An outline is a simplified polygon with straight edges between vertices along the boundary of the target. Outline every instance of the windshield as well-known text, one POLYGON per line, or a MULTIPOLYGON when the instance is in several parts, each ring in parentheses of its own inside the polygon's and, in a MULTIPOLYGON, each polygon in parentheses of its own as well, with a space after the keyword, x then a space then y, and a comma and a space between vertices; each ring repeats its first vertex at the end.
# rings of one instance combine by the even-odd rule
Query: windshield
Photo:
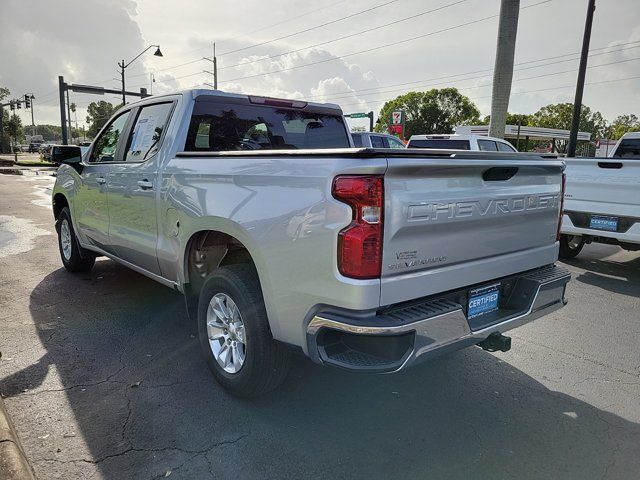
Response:
POLYGON ((350 148, 348 133, 341 116, 305 110, 258 105, 229 104, 207 101, 196 101, 190 124, 185 147, 185 151, 225 151, 271 149, 307 149, 330 148, 350 148))
POLYGON ((423 140, 410 140, 408 147, 409 148, 442 149, 449 149, 470 150, 470 145, 468 140, 438 139, 425 139, 423 140))
POLYGON ((619 158, 640 158, 640 139, 629 139, 621 141, 613 156, 619 158))

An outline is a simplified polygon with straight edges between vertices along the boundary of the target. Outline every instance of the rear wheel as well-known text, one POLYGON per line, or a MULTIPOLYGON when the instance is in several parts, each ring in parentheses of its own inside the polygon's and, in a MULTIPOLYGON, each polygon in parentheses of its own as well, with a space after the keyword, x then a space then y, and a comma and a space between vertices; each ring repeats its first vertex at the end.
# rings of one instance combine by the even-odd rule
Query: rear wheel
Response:
POLYGON ((237 264, 220 268, 211 275, 204 285, 200 295, 198 313, 198 326, 200 343, 208 365, 217 381, 232 394, 242 397, 255 397, 274 389, 284 381, 290 365, 290 353, 285 347, 274 340, 270 330, 261 290, 257 276, 253 267, 246 264, 237 264))
POLYGON ((561 235, 560 244, 559 257, 567 259, 576 257, 581 251, 583 247, 585 242, 583 237, 579 235, 561 235))
POLYGON ((58 234, 58 240, 61 259, 64 266, 69 272, 85 272, 90 271, 95 262, 95 255, 81 247, 78 242, 75 233, 72 223, 69 209, 66 207, 61 210, 56 226, 58 234))

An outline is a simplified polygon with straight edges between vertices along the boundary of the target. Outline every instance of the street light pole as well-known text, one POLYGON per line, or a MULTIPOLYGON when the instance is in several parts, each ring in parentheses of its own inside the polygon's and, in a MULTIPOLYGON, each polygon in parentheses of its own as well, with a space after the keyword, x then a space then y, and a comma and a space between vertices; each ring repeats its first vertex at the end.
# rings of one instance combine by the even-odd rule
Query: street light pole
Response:
POLYGON ((130 65, 137 59, 150 49, 156 46, 156 52, 154 52, 154 56, 163 57, 163 55, 160 49, 159 45, 151 45, 144 50, 135 57, 129 62, 125 64, 124 58, 121 62, 118 62, 118 66, 120 67, 121 71, 121 76, 122 98, 123 106, 126 102, 125 81, 125 69, 130 65))
POLYGON ((575 157, 577 143, 577 139, 581 113, 581 109, 587 64, 593 19, 593 15, 595 10, 595 0, 589 0, 585 25, 581 55, 578 74, 571 128, 567 153, 567 157, 575 157))

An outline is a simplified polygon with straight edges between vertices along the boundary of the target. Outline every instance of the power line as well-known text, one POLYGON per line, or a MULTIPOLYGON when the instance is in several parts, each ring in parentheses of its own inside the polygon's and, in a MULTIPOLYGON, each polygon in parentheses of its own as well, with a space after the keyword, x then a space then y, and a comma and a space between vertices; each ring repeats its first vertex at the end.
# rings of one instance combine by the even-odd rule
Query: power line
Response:
MULTIPOLYGON (((339 92, 334 92, 328 95, 313 95, 307 98, 311 99, 336 98, 348 98, 354 93, 358 93, 376 90, 375 94, 382 93, 390 93, 398 91, 405 90, 406 88, 379 91, 383 89, 394 87, 414 85, 419 88, 425 82, 431 82, 439 80, 445 80, 463 76, 492 71, 492 68, 484 69, 432 78, 381 86, 371 87, 363 89, 356 89, 339 92)), ((570 59, 560 60, 516 69, 513 71, 522 71, 578 60, 576 57, 570 59)), ((626 48, 622 48, 606 52, 594 53, 588 56, 606 55, 634 48, 640 48, 640 41, 635 42, 628 42, 637 44, 626 48)), ((565 55, 554 56, 518 63, 515 65, 521 65, 540 62, 546 60, 558 58, 564 56, 577 54, 563 54, 565 55)), ((455 81, 473 80, 490 76, 485 74, 478 76, 460 79, 455 81)), ((429 83, 426 86, 434 85, 435 84, 429 83)), ((445 82, 440 82, 436 84, 437 85, 445 82)), ((607 49, 612 47, 603 47, 607 49)), ((601 48, 592 50, 601 50, 601 48)))
MULTIPOLYGON (((239 77, 223 81, 222 83, 230 83, 236 81, 265 76, 271 74, 294 70, 298 69, 351 57, 357 55, 395 46, 419 39, 479 23, 492 19, 497 18, 498 14, 489 16, 463 23, 435 31, 430 32, 402 40, 388 43, 378 46, 347 54, 309 63, 267 72, 239 77)), ((543 0, 538 2, 521 8, 522 10, 551 2, 552 0, 543 0)))
MULTIPOLYGON (((541 75, 516 79, 514 81, 520 81, 536 79, 565 73, 574 73, 577 69, 568 70, 541 75)), ((546 88, 535 90, 516 92, 511 93, 513 94, 532 93, 537 92, 563 88, 567 88, 571 87, 575 88, 575 84, 565 86, 546 88)), ((609 82, 630 80, 640 78, 640 76, 629 77, 620 79, 591 82, 587 83, 587 85, 592 85, 609 82)), ((487 84, 478 86, 459 87, 459 90, 471 90, 481 88, 492 87, 492 82, 487 84)), ((636 58, 634 59, 592 66, 587 68, 601 67, 633 60, 639 60, 640 58, 636 58)), ((340 104, 340 107, 359 105, 363 102, 351 102, 353 103, 340 104)), ((364 102, 378 102, 389 101, 383 99, 371 99, 364 102)), ((488 98, 492 95, 488 95, 489 96, 473 97, 477 99, 488 98)))
POLYGON ((468 1, 470 0, 460 0, 435 8, 416 14, 377 26, 322 42, 274 55, 263 57, 253 60, 226 66, 220 67, 219 70, 234 68, 268 60, 275 58, 280 57, 305 50, 314 48, 357 36, 413 19, 451 7, 468 1))
MULTIPOLYGON (((348 0, 341 0, 336 2, 329 5, 318 8, 296 16, 287 18, 287 19, 268 25, 246 33, 246 34, 233 37, 232 38, 223 40, 221 43, 225 43, 240 38, 240 37, 254 34, 292 21, 312 14, 323 10, 331 8, 336 5, 346 2, 348 0)), ((203 47, 197 51, 202 51, 203 49, 209 47, 203 47)))
POLYGON ((361 15, 397 2, 398 0, 391 0, 384 3, 376 5, 360 11, 308 28, 289 34, 251 45, 221 53, 219 56, 223 56, 261 46, 288 38, 330 25, 361 15))
MULTIPOLYGON (((218 67, 218 70, 222 70, 246 65, 279 57, 320 46, 325 45, 373 31, 413 19, 451 7, 468 1, 470 0, 458 0, 451 3, 400 19, 385 24, 360 31, 333 39, 282 53, 250 61, 227 66, 218 67)), ((202 74, 202 70, 194 73, 184 75, 179 77, 175 77, 176 80, 202 74)), ((199 59, 194 61, 178 65, 180 66, 186 65, 202 60, 199 59)), ((133 78, 141 75, 133 75, 128 78, 133 78)), ((132 85, 131 88, 136 87, 142 85, 132 85)))

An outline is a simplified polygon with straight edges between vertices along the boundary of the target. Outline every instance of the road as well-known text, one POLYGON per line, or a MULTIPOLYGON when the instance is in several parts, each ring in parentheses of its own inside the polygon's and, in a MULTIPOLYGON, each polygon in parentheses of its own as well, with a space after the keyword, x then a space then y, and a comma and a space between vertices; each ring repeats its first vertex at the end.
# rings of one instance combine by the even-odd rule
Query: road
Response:
POLYGON ((39 479, 151 479, 340 478, 619 479, 636 479, 640 469, 640 255, 609 246, 589 245, 577 259, 568 263, 574 277, 568 290, 569 305, 558 312, 512 332, 513 350, 494 354, 472 347, 395 375, 361 376, 317 366, 303 358, 297 359, 283 388, 252 402, 231 397, 218 388, 200 355, 195 326, 185 318, 182 296, 110 261, 100 258, 90 274, 71 275, 61 267, 47 196, 52 177, 0 176, 0 390, 39 479))

